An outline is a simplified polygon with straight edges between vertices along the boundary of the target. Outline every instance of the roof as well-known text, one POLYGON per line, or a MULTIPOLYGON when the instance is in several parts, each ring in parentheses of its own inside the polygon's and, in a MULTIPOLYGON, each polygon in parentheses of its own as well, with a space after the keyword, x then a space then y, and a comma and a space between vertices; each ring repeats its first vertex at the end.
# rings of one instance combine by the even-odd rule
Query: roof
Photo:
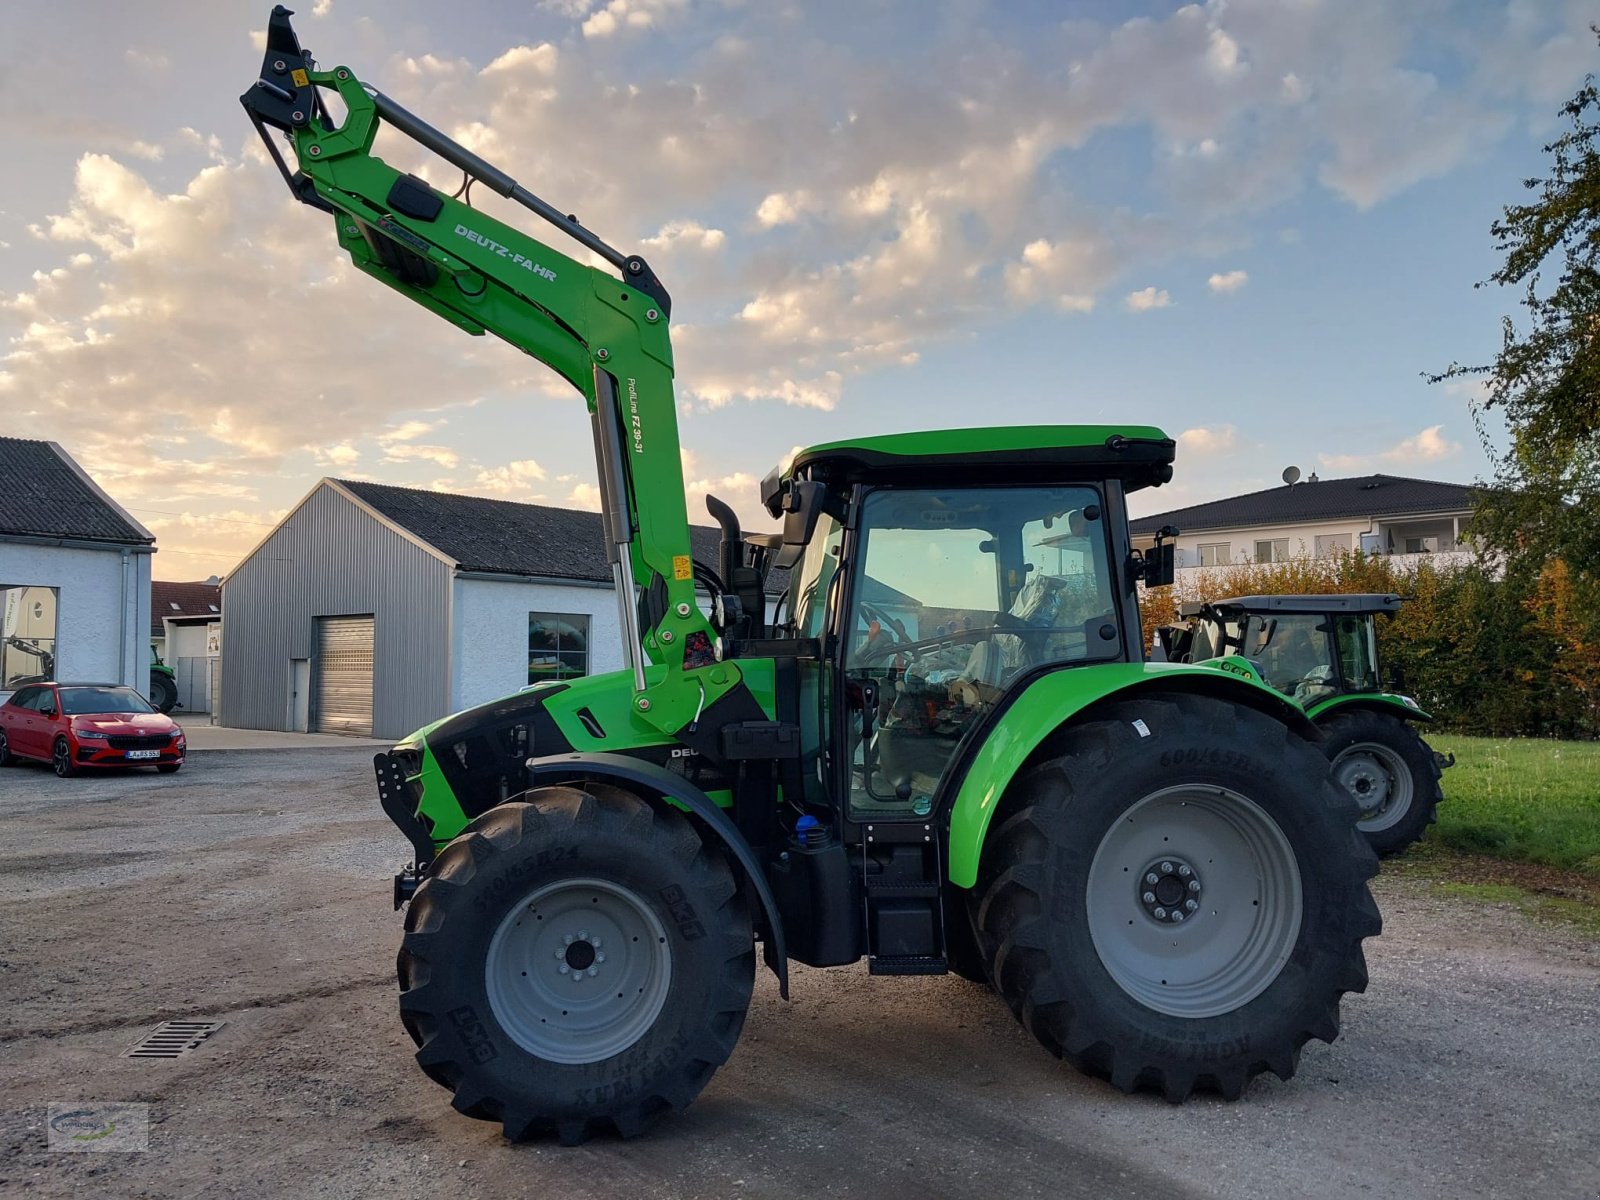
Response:
POLYGON ((1371 613, 1397 613, 1404 602, 1402 597, 1389 593, 1336 593, 1303 595, 1294 594, 1241 596, 1212 601, 1208 607, 1217 610, 1234 610, 1256 613, 1265 612, 1318 615, 1328 613, 1364 614, 1371 613))
POLYGON ((1145 426, 1074 425, 1033 425, 908 432, 826 443, 799 451, 789 465, 777 468, 762 482, 763 500, 774 517, 781 512, 780 492, 783 481, 806 474, 836 482, 852 482, 858 479, 959 472, 1002 476, 1019 471, 1045 472, 1074 477, 1121 477, 1126 491, 1170 481, 1175 444, 1161 429, 1145 426))
POLYGON ((0 437, 0 535, 79 539, 125 545, 152 545, 155 537, 106 494, 56 442, 0 437))
MULTIPOLYGON (((349 480, 333 481, 455 563, 458 570, 608 583, 612 580, 601 513, 349 480)), ((715 568, 721 533, 717 528, 695 526, 691 528, 693 558, 715 568)), ((769 591, 780 582, 779 572, 769 575, 769 591)))
POLYGON ((1145 517, 1130 523, 1134 536, 1155 534, 1163 525, 1172 524, 1184 531, 1311 523, 1320 521, 1406 515, 1410 514, 1466 512, 1472 508, 1474 488, 1469 485, 1377 474, 1350 478, 1304 481, 1145 517))
POLYGON ((177 582, 153 581, 151 585, 151 616, 152 636, 163 636, 165 619, 220 619, 221 607, 221 590, 219 585, 202 582, 177 582))

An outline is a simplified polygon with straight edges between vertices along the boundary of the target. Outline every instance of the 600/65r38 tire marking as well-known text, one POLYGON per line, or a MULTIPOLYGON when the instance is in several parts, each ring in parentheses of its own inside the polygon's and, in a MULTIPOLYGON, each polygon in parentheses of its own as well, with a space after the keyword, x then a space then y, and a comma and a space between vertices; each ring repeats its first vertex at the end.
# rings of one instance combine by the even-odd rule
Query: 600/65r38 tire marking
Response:
POLYGON ((755 950, 749 911, 723 855, 704 844, 688 818, 610 786, 542 788, 481 815, 435 859, 409 907, 398 964, 402 1021, 419 1047, 416 1059, 428 1076, 454 1093, 453 1105, 468 1116, 497 1120, 512 1141, 550 1131, 572 1145, 607 1127, 631 1137, 661 1113, 685 1108, 734 1050, 753 989, 755 950))
POLYGON ((969 902, 994 986, 1025 1026, 1047 1049, 1125 1091, 1151 1088, 1176 1103, 1200 1087, 1237 1099, 1250 1078, 1266 1069, 1289 1079, 1307 1040, 1337 1037, 1339 996, 1365 988, 1367 976, 1361 942, 1382 925, 1365 883, 1377 862, 1355 827, 1355 805, 1332 781, 1326 759, 1305 736, 1268 716, 1204 696, 1162 694, 1115 702, 1060 735, 1003 798, 969 902))

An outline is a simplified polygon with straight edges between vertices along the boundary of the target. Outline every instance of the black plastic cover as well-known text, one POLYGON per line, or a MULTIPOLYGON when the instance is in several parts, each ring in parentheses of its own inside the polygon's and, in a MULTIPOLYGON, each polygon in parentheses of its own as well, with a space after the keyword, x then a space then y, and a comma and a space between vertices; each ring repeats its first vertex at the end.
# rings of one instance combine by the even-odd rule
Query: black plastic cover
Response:
POLYGON ((387 204, 392 211, 412 218, 431 222, 437 218, 443 207, 443 199, 424 181, 410 174, 398 177, 387 195, 387 204))

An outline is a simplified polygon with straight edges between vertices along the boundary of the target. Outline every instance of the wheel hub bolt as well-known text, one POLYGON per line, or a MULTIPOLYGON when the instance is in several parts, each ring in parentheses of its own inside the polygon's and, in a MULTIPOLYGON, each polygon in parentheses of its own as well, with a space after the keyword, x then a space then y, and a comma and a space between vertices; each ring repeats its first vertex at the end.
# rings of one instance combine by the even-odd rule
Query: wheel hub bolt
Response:
POLYGON ((1143 873, 1138 892, 1139 900, 1149 917, 1164 924, 1182 923, 1189 915, 1198 913, 1202 883, 1193 867, 1179 858, 1169 856, 1150 864, 1143 873))

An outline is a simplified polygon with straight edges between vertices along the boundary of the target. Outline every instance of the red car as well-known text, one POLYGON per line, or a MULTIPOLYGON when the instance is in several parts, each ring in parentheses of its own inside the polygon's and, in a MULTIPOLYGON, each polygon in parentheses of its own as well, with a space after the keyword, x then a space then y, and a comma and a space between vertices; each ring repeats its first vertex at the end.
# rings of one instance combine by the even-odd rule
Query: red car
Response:
POLYGON ((186 740, 181 726, 157 710, 132 688, 113 684, 42 683, 22 686, 0 708, 0 767, 24 757, 49 762, 57 775, 66 778, 85 768, 151 765, 163 773, 176 772, 185 762, 186 740))

